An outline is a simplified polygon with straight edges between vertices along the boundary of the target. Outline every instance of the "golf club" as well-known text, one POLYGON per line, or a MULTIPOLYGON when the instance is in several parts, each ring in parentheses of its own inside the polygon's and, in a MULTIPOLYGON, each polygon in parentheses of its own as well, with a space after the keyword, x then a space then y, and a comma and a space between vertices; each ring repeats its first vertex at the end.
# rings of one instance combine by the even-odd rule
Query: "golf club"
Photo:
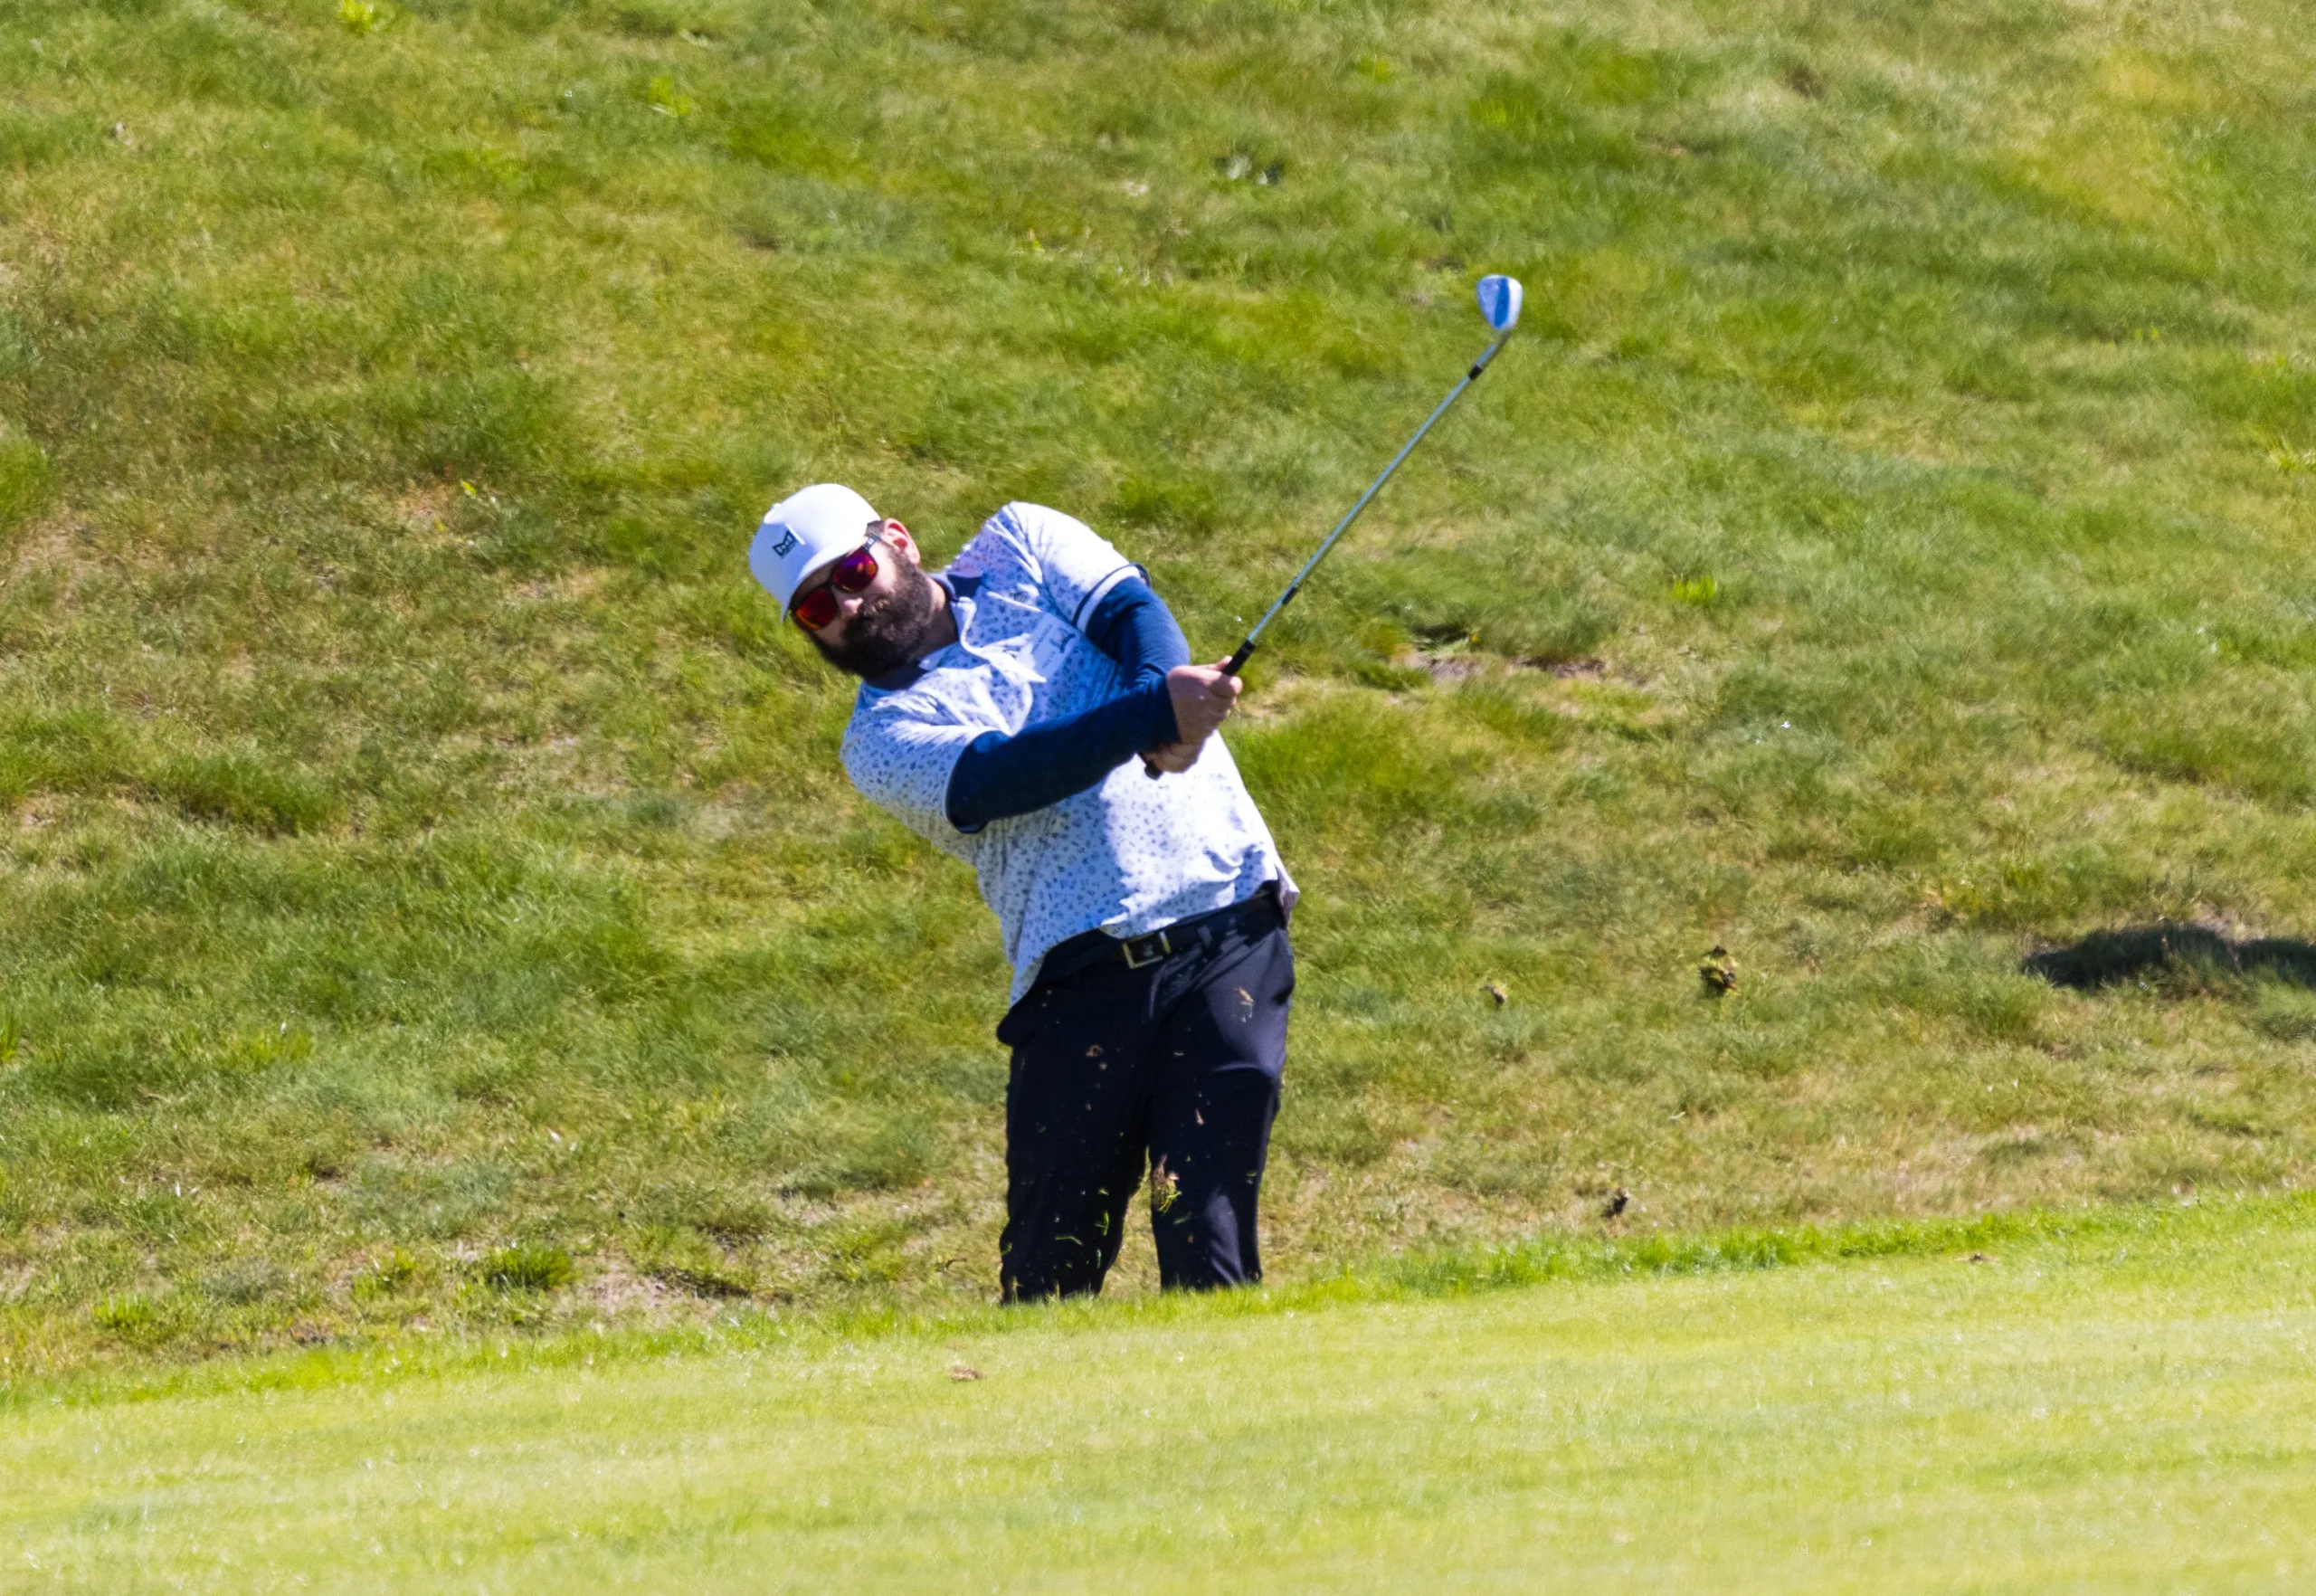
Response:
MULTIPOLYGON (((1479 309, 1495 337, 1346 513, 1251 630, 1222 669, 1227 675, 1238 677, 1257 648, 1261 634, 1300 590, 1304 583, 1434 425, 1483 373, 1516 328, 1524 295, 1520 281, 1508 276, 1494 274, 1480 278, 1476 290, 1479 309)), ((1145 763, 1145 775, 1153 780, 1163 774, 1157 766, 1145 763)))

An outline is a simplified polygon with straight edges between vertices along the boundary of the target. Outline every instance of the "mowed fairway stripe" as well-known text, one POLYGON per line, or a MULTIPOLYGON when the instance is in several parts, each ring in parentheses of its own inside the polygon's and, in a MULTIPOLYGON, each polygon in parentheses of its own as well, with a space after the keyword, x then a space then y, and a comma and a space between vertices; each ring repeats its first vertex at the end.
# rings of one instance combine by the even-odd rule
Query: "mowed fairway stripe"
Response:
POLYGON ((0 1504, 9 1583, 28 1589, 827 1590, 1161 1590, 1207 1575, 1243 1590, 1711 1588, 1717 1591, 2284 1590, 2316 1578, 2316 1228, 2205 1220, 2132 1240, 2025 1245, 1985 1264, 1942 1259, 1538 1287, 1459 1298, 1242 1312, 1243 1303, 1061 1316, 1019 1328, 840 1340, 818 1332, 745 1353, 358 1380, 320 1387, 21 1407, 0 1420, 0 1504))

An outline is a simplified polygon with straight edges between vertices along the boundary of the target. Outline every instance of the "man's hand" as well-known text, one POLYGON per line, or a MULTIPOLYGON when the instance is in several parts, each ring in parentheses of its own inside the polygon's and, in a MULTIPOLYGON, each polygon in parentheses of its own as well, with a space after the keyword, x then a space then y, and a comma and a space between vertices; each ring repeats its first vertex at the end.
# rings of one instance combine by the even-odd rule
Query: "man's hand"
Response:
POLYGON ((1217 667, 1182 666, 1169 672, 1167 683, 1181 740, 1144 753, 1142 757, 1153 772, 1178 774, 1194 766, 1205 741, 1231 712, 1241 688, 1239 680, 1217 667))
POLYGON ((1196 748, 1229 717, 1241 689, 1241 682, 1220 669, 1225 660, 1213 667, 1179 666, 1169 672, 1166 680, 1178 730, 1178 744, 1196 748))

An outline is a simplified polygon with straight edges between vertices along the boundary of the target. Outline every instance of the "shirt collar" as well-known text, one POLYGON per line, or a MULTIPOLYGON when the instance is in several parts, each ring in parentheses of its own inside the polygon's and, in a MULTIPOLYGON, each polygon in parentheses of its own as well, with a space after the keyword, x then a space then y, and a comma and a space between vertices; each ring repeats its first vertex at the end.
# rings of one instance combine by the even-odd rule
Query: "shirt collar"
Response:
MULTIPOLYGON (((971 613, 971 604, 982 580, 979 575, 954 575, 946 571, 935 574, 931 579, 941 586, 949 598, 959 641, 963 641, 971 613)), ((942 650, 876 678, 864 679, 868 686, 879 691, 891 692, 906 689, 927 673, 925 661, 937 657, 942 650)))

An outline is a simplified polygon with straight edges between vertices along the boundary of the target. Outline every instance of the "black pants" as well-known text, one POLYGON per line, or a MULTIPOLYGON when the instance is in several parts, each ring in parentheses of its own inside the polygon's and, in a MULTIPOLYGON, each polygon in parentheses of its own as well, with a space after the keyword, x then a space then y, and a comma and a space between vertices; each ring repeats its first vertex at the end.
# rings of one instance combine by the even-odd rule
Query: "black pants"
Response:
POLYGON ((1172 954, 1135 970, 1115 956, 1035 987, 1006 1015, 996 1034, 1013 1051, 1007 1102, 1008 1219, 1000 1245, 1003 1291, 1007 1301, 1097 1292, 1119 1251, 1130 1201, 1149 1164, 1153 1226, 1163 1285, 1170 1288, 1210 1288, 1260 1279, 1256 1205, 1280 1087, 1294 969, 1286 927, 1268 894, 1230 911, 1169 928, 1172 954))

